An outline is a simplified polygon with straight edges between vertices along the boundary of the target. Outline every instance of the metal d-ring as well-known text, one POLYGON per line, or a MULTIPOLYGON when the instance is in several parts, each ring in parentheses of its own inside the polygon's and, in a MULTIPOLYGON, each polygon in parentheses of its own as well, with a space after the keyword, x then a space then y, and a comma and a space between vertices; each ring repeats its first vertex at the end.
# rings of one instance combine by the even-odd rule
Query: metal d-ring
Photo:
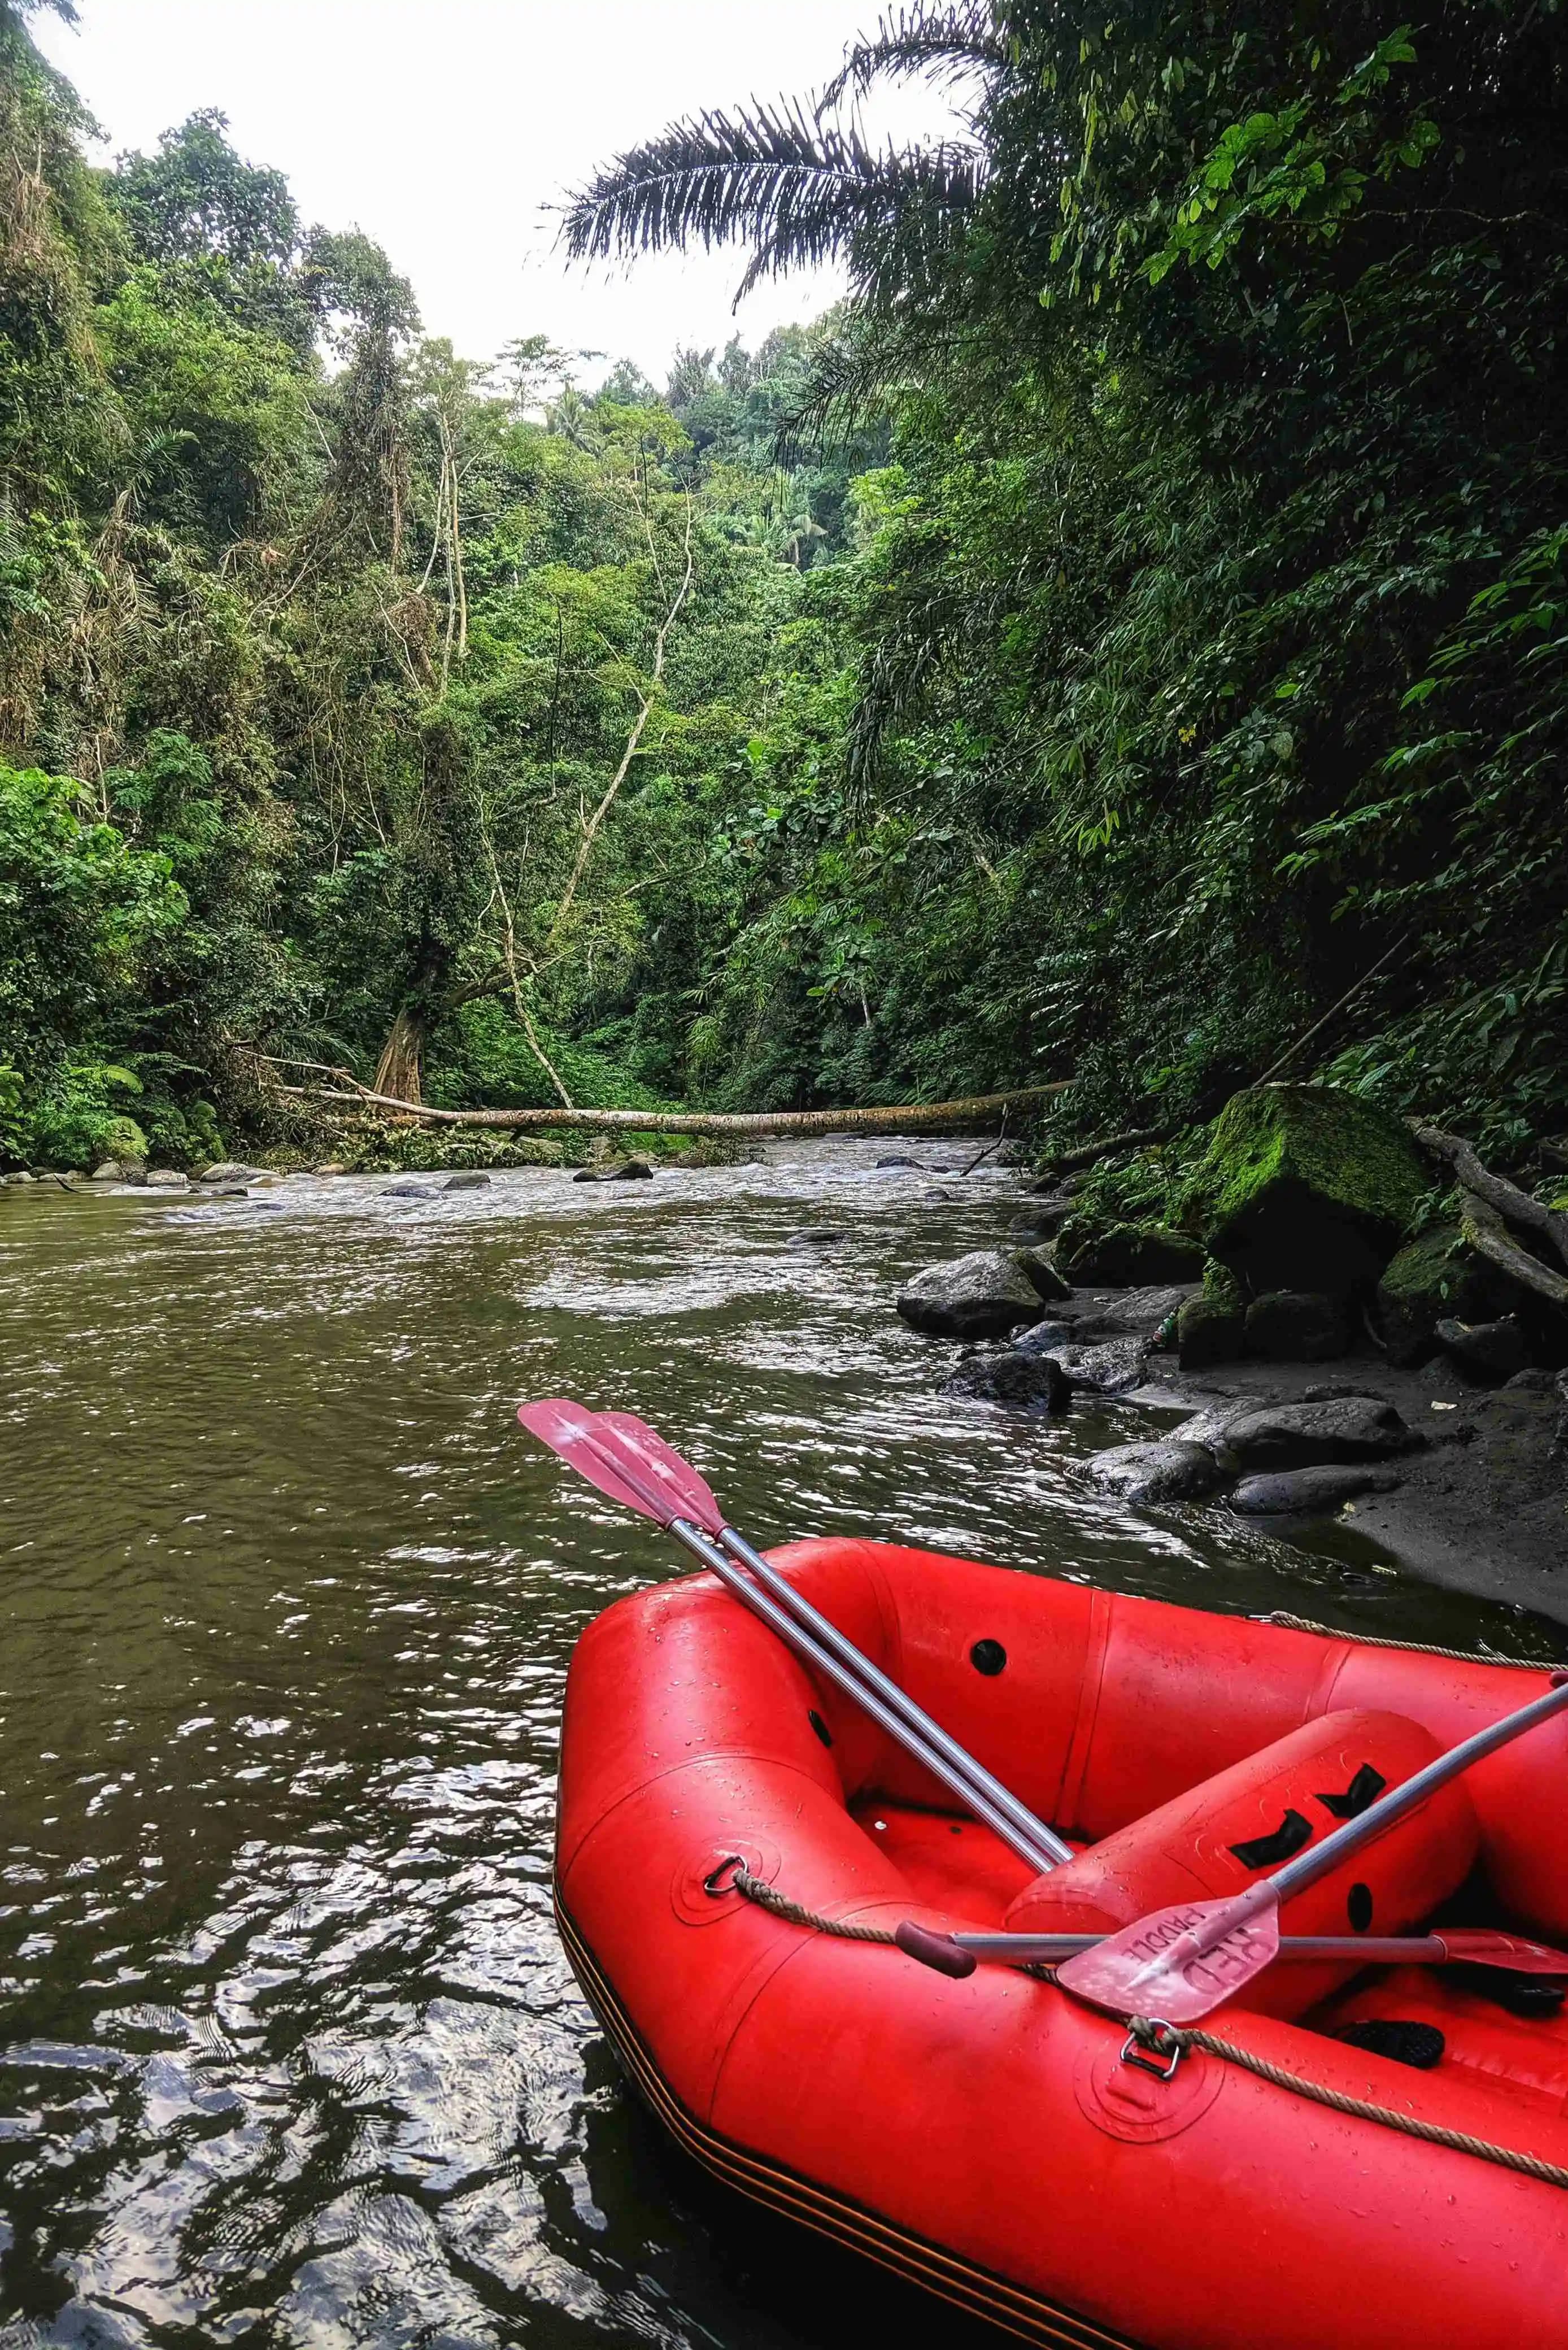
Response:
POLYGON ((727 1883, 719 1882, 726 1870, 742 1870, 746 1866, 743 1856, 732 1854, 720 1860, 715 1866, 702 1881, 702 1890, 711 1898, 719 1898, 736 1889, 733 1877, 727 1883))
POLYGON ((1166 2084, 1174 2078, 1185 2050, 1185 2041, 1168 2022, 1157 2018, 1133 2018, 1119 2058, 1123 2064, 1144 2070, 1166 2084), (1163 2064, 1155 2059, 1168 2059, 1163 2064))

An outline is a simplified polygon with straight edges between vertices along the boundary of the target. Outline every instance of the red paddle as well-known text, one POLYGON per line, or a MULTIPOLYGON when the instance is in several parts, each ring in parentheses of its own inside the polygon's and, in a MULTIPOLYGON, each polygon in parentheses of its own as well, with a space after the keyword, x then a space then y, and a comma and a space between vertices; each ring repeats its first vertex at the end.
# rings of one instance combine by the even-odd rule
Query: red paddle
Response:
POLYGON ((1179 2025, 1198 2022, 1252 1980, 1280 1953, 1279 1909, 1282 1901, 1318 1879, 1415 1809, 1432 1793, 1474 1763, 1568 1707, 1568 1670, 1559 1670, 1549 1691, 1459 1743, 1279 1870, 1231 1898, 1190 1901, 1154 1912, 1064 1962, 1057 1981, 1087 2002, 1121 2017, 1141 2015, 1179 2025))
POLYGON ((1072 1857, 1072 1850, 954 1741, 729 1525, 706 1482, 654 1430, 631 1414, 596 1414, 563 1398, 520 1406, 519 1421, 611 1499, 662 1525, 804 1659, 852 1699, 1037 1872, 1072 1857))
MULTIPOLYGON (((1282 1960, 1300 1961, 1354 1959, 1366 1964, 1473 1964, 1534 1976, 1568 1975, 1568 1954, 1539 1942, 1489 1929, 1446 1929, 1422 1936, 1281 1936, 1276 1953, 1282 1960)), ((895 1930, 899 1949, 936 1970, 961 1980, 973 1972, 979 1961, 993 1961, 1016 1966, 1062 1961, 1103 1946, 1107 1937, 1085 1933, 1028 1934, 940 1932, 908 1920, 895 1930)))

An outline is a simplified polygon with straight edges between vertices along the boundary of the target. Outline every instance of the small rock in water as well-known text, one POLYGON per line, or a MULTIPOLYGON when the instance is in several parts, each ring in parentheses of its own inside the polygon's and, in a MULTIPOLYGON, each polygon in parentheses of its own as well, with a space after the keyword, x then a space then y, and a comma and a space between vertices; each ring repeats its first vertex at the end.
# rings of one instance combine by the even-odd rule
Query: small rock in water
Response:
POLYGON ((491 1178, 487 1173, 477 1170, 465 1170, 452 1174, 441 1187, 443 1191, 449 1193, 471 1191, 490 1187, 491 1178))
POLYGON ((908 1281, 895 1299, 898 1315, 917 1329, 928 1335, 965 1339, 998 1338, 1041 1317, 1038 1294, 1012 1254, 999 1251, 980 1251, 926 1268, 908 1281))
POLYGON ((939 1172, 947 1170, 931 1169, 925 1164, 904 1156, 890 1156, 878 1159, 875 1163, 876 1170, 907 1170, 928 1172, 939 1172))
POLYGON ((1048 1355, 1028 1354, 1010 1348, 971 1357, 961 1363, 940 1390, 944 1395, 967 1397, 1020 1409, 1051 1412, 1066 1408, 1072 1388, 1054 1358, 1048 1355))
MULTIPOLYGON (((351 1171, 346 1163, 338 1162, 327 1162, 314 1168, 311 1171, 313 1175, 318 1178, 340 1177, 348 1174, 351 1171)), ((212 1180, 210 1176, 202 1180, 212 1180)))
POLYGON ((1094 1455, 1088 1465, 1089 1478, 1098 1491, 1137 1503, 1203 1498, 1222 1481, 1220 1468, 1212 1453, 1201 1444, 1174 1440, 1128 1444, 1094 1455))
POLYGON ((1332 1512, 1347 1500, 1367 1492, 1393 1491, 1402 1481, 1397 1473, 1388 1470, 1342 1464, 1324 1464, 1281 1473, 1256 1475, 1241 1481, 1230 1496, 1231 1507, 1246 1515, 1323 1513, 1332 1512))
POLYGON ((188 1180, 183 1172, 172 1170, 161 1169, 148 1171, 146 1181, 150 1188, 182 1191, 187 1188, 188 1180))
POLYGON ((1014 1350, 1028 1356, 1053 1354, 1082 1338, 1086 1326, 1096 1328, 1097 1325, 1088 1326, 1048 1317, 1032 1327, 1020 1332, 1014 1341, 1014 1350))
POLYGON ((787 1235, 790 1245, 809 1246, 828 1245, 846 1239, 849 1235, 846 1229, 823 1226, 802 1229, 787 1235))
POLYGON ((633 1158, 607 1169, 596 1166, 579 1169, 574 1173, 573 1181, 580 1183, 652 1180, 654 1170, 648 1160, 633 1158))
POLYGON ((269 1170, 240 1162, 227 1161, 214 1163, 202 1170, 197 1180, 204 1184, 250 1181, 264 1179, 269 1170))
POLYGON ((383 1193, 384 1197, 402 1200, 431 1201, 436 1196, 432 1191, 418 1184, 402 1183, 388 1186, 383 1193))
POLYGON ((1528 1362, 1529 1346, 1522 1326, 1515 1316, 1508 1315, 1488 1323, 1469 1324, 1452 1318, 1438 1320, 1435 1333, 1448 1353, 1466 1370, 1484 1378, 1504 1379, 1522 1369, 1528 1362))

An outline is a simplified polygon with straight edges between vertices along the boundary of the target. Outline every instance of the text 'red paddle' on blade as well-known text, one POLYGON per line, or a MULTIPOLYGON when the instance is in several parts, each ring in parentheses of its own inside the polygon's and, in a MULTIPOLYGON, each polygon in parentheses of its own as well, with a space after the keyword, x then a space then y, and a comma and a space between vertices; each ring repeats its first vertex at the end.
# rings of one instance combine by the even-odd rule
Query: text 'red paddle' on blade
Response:
POLYGON ((1331 1834, 1229 1900, 1194 1902, 1148 1915, 1059 1968, 1057 1981, 1068 1991, 1116 2014, 1158 2017, 1174 2023, 1197 2021, 1230 1998, 1278 1955, 1280 1905, 1331 1871, 1426 1801, 1434 1791, 1498 1750, 1568 1710, 1568 1669, 1552 1669, 1548 1690, 1449 1749, 1331 1834))
POLYGON ((1277 1955, 1280 1941, 1278 1903, 1268 1901, 1223 1931, 1225 1920, 1240 1906, 1235 1900, 1195 1900, 1157 1911, 1067 1961, 1056 1977, 1082 2000, 1120 2016, 1151 2015, 1176 2025, 1197 2022, 1245 1984, 1277 1955))
POLYGON ((671 1512, 716 1538, 723 1533, 728 1523, 709 1486, 692 1466, 653 1429, 631 1413, 613 1411, 592 1416, 600 1431, 613 1430, 659 1483, 674 1505, 671 1512))

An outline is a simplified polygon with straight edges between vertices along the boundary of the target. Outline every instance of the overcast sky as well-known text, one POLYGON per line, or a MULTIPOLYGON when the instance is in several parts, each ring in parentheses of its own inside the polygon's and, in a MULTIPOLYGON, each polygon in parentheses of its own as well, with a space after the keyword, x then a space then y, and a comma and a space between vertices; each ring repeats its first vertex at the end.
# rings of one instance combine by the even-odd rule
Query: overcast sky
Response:
MULTIPOLYGON (((125 147, 148 147, 198 107, 222 108, 242 155, 286 171, 305 221, 365 230, 414 283, 427 332, 450 336, 464 355, 486 359, 516 336, 544 332, 559 343, 631 357, 659 381, 677 344, 722 345, 737 328, 752 347, 776 323, 816 314, 841 290, 834 278, 803 274, 757 291, 732 320, 731 300, 743 265, 735 251, 643 260, 627 276, 569 269, 552 250, 555 228, 545 209, 613 154, 693 109, 810 89, 836 68, 846 40, 876 19, 879 0, 80 0, 78 30, 47 14, 34 20, 35 36, 79 89, 108 135, 102 159, 125 147)), ((918 89, 882 108, 877 124, 907 134, 940 126, 940 103, 918 89)), ((582 369, 589 383, 606 372, 603 361, 582 369)))

